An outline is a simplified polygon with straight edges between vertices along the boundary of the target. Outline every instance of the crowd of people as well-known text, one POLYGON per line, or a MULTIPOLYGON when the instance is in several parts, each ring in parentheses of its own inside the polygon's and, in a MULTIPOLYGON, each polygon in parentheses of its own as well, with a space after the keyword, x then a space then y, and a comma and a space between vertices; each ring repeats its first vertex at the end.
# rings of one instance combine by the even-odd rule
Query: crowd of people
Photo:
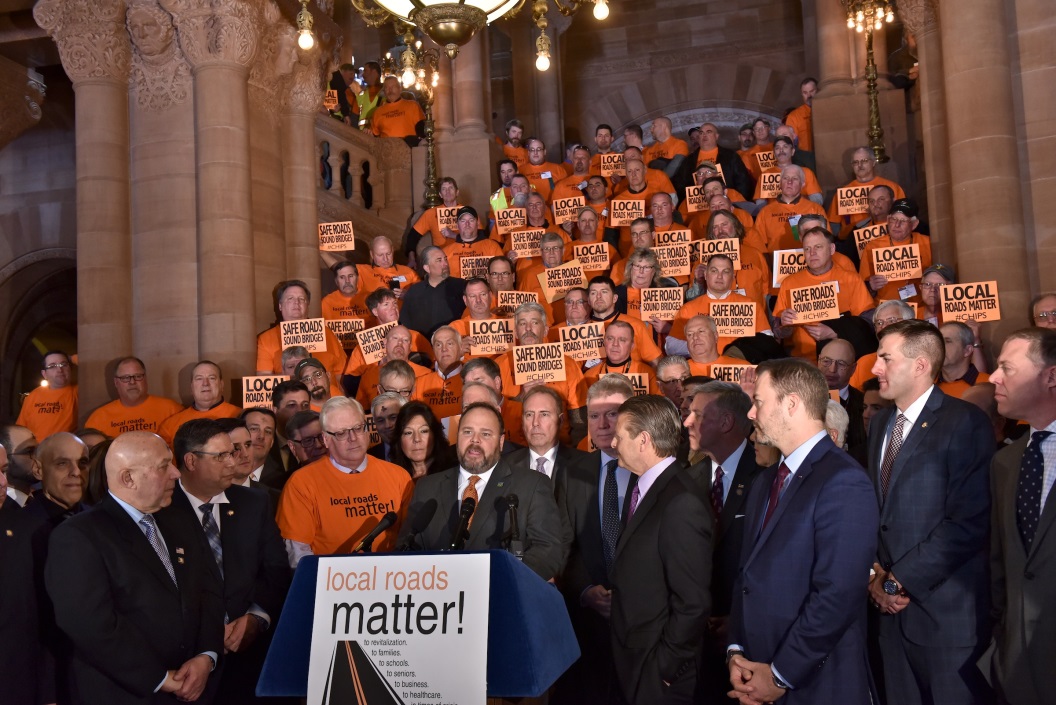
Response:
MULTIPOLYGON (((742 127, 738 150, 719 145, 719 128, 706 123, 679 140, 666 117, 653 120, 649 145, 638 125, 626 127, 618 153, 610 125, 596 126, 594 145, 570 145, 566 164, 547 162, 545 144, 508 122, 489 214, 462 203, 455 179, 441 180, 442 204, 422 212, 403 240, 404 265, 392 240, 376 237, 363 264, 322 252, 334 289, 321 299, 325 343, 284 346, 283 324, 308 319, 314 292, 301 280, 275 286, 276 324, 258 336, 255 369, 227 371, 273 379, 269 403, 242 408, 229 398, 221 366, 204 359, 192 365, 190 406, 149 393, 147 364, 129 355, 110 366, 117 398, 93 411, 81 426, 72 356, 57 350, 42 355, 43 386, 26 395, 17 420, 0 428, 0 663, 6 703, 250 702, 293 572, 304 557, 351 553, 389 512, 398 520, 373 541, 373 550, 513 549, 528 567, 562 593, 582 654, 548 694, 554 704, 723 703, 1045 703, 1056 684, 1046 661, 1056 640, 1056 614, 1046 599, 1056 587, 1049 499, 1056 462, 1056 292, 1035 297, 1025 327, 986 351, 979 333, 989 323, 943 313, 941 288, 957 282, 952 266, 932 261, 929 236, 900 186, 879 176, 869 148, 854 150, 849 183, 820 185, 812 169, 810 105, 817 82, 806 79, 801 104, 774 130, 764 118, 742 127), (876 271, 893 249, 913 267, 876 271), (465 532, 453 520, 472 498, 473 520, 465 532), (515 520, 496 508, 510 494, 520 498, 515 520)), ((366 121, 382 137, 385 108, 403 102, 369 63, 359 90, 341 89, 337 118, 366 121)))

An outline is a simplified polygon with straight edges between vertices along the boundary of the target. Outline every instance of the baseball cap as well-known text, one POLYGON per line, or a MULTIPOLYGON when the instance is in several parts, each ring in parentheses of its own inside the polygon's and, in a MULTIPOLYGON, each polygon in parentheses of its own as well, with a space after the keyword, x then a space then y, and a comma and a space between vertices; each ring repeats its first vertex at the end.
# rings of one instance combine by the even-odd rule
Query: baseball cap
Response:
POLYGON ((917 218, 919 211, 917 204, 913 200, 906 198, 895 200, 890 211, 892 213, 900 213, 911 219, 917 218))

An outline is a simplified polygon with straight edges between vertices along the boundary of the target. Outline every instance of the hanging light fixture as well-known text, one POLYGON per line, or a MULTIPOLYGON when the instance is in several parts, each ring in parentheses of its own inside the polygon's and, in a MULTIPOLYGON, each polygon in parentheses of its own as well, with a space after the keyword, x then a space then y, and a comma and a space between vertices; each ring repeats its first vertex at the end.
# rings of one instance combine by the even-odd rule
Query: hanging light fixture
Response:
POLYGON ((878 73, 874 58, 873 43, 873 32, 881 30, 885 23, 893 22, 895 18, 893 6, 885 0, 840 0, 846 11, 848 27, 853 27, 857 32, 866 34, 866 69, 865 73, 869 103, 869 124, 868 131, 869 145, 879 163, 889 161, 884 143, 879 106, 877 81, 878 73))
POLYGON ((301 8, 296 17, 298 33, 297 44, 303 50, 308 51, 314 47, 315 41, 312 29, 314 23, 314 19, 308 8, 308 4, 309 0, 300 0, 301 8))

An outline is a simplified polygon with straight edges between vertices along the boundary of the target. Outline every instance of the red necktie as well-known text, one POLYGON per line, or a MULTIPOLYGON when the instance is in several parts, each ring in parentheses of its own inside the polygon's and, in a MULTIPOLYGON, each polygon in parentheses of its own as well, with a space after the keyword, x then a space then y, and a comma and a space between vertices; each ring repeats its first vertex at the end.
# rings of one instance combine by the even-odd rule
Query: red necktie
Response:
POLYGON ((782 488, 791 471, 783 461, 772 483, 770 490, 768 506, 762 524, 761 531, 765 529, 778 504, 782 488))

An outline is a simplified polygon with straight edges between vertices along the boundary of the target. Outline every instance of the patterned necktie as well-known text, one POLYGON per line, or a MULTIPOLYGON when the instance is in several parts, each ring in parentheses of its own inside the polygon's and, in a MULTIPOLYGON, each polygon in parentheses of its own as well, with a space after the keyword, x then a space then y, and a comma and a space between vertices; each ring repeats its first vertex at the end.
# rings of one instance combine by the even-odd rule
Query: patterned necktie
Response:
POLYGON ((891 477, 893 465, 903 443, 903 431, 905 423, 907 420, 903 414, 899 413, 893 428, 884 457, 881 468, 881 485, 883 497, 887 497, 889 484, 891 477))
POLYGON ((602 533, 604 558, 607 570, 611 568, 620 531, 620 525, 618 495, 618 487, 616 475, 618 460, 612 459, 605 466, 605 477, 603 495, 602 533))
MULTIPOLYGON (((475 503, 479 503, 479 496, 476 487, 477 482, 479 482, 480 476, 471 474, 468 479, 468 483, 462 494, 461 498, 463 502, 468 498, 472 498, 475 503)), ((472 514, 466 528, 471 527, 475 510, 473 516, 472 514)))
POLYGON ((202 514, 202 526, 222 579, 224 574, 222 547, 219 528, 212 512, 213 505, 210 503, 204 503, 199 507, 202 514))
POLYGON ((760 531, 764 530, 777 507, 784 484, 791 472, 786 464, 782 462, 776 475, 771 485, 768 504, 760 531))
POLYGON ((546 466, 546 458, 541 456, 542 457, 537 458, 535 470, 540 473, 545 475, 546 473, 545 464, 546 466))
POLYGON ((1047 431, 1038 431, 1033 433, 1023 455, 1017 484, 1016 505, 1016 520, 1025 551, 1029 554, 1038 525, 1041 511, 1042 486, 1044 481, 1044 461, 1041 445, 1052 433, 1047 431))
POLYGON ((710 494, 711 503, 714 510, 717 524, 723 508, 723 482, 724 472, 721 466, 717 466, 710 494))
POLYGON ((633 487, 628 513, 628 523, 629 523, 638 506, 641 494, 639 485, 637 484, 633 487))
POLYGON ((171 559, 161 542, 155 518, 151 514, 146 514, 140 519, 139 524, 144 532, 148 541, 163 564, 169 576, 175 585, 177 583, 171 559))

